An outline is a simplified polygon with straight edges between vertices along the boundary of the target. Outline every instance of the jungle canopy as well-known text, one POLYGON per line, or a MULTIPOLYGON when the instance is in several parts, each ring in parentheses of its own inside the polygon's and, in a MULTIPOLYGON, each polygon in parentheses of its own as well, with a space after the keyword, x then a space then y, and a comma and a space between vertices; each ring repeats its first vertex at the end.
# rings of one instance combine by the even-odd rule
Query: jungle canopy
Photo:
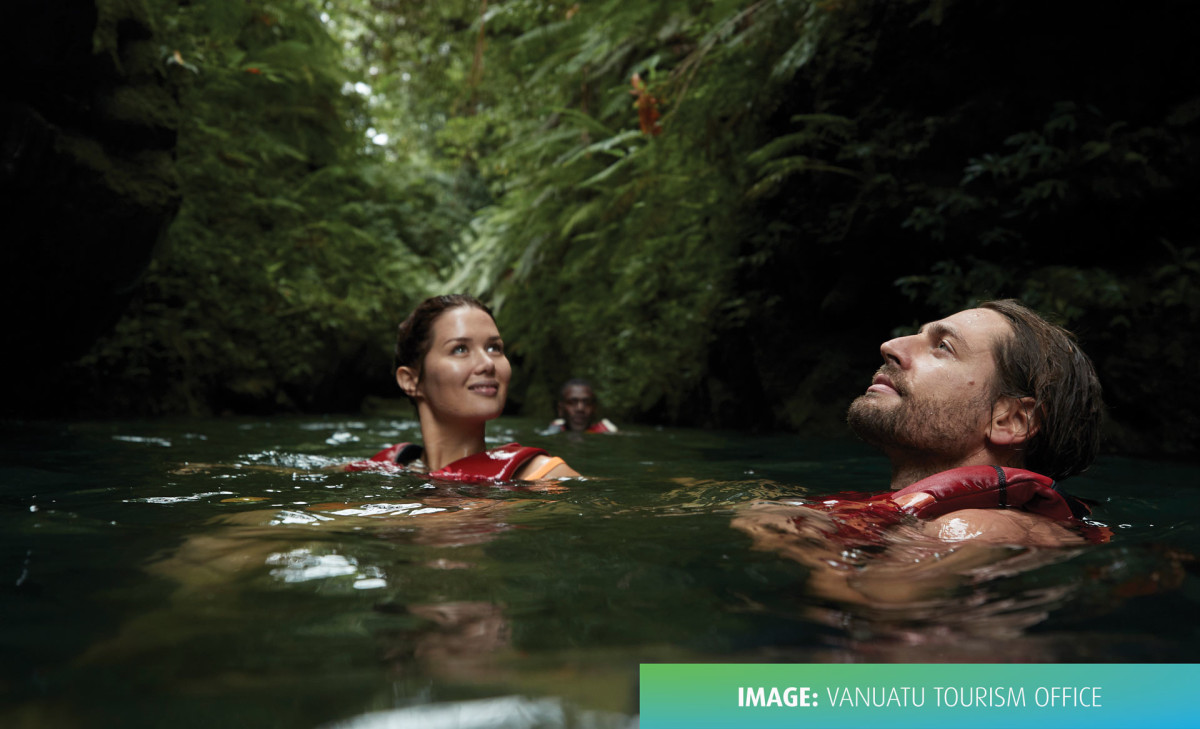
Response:
POLYGON ((1076 331, 1099 367, 1110 409, 1109 445, 1127 450, 1187 452, 1200 434, 1200 397, 1186 384, 1200 329, 1200 266, 1194 205, 1200 194, 1200 90, 1191 38, 1200 8, 1189 2, 1059 4, 938 0, 581 1, 485 0, 217 0, 195 3, 72 0, 65 4, 17 3, 4 47, 13 88, 4 101, 5 276, 22 380, 8 407, 18 413, 196 413, 350 410, 369 395, 396 396, 388 374, 391 332, 413 303, 432 293, 466 290, 494 304, 517 371, 510 406, 527 414, 549 414, 556 386, 572 375, 593 379, 609 413, 633 421, 755 429, 834 430, 878 361, 877 344, 896 332, 986 298, 1017 297, 1076 331))

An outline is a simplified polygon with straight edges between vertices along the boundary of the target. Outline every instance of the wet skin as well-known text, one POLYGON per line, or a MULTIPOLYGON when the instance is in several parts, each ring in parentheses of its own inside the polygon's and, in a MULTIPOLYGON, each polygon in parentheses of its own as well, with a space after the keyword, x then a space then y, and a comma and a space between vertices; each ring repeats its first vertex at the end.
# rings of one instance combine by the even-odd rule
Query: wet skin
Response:
POLYGON ((568 430, 575 431, 584 431, 595 421, 596 411, 596 403, 593 391, 585 385, 570 385, 564 389, 558 405, 559 414, 565 421, 568 430))
POLYGON ((484 311, 471 307, 459 307, 445 311, 435 321, 432 328, 432 345, 424 360, 420 373, 411 372, 404 378, 398 372, 398 381, 405 390, 413 389, 419 402, 424 401, 431 412, 440 421, 483 422, 497 417, 502 413, 512 372, 499 332, 492 318, 484 311))
MULTIPOLYGON (((419 368, 404 366, 398 368, 396 374, 397 383, 416 402, 425 450, 425 464, 429 471, 436 471, 455 461, 486 450, 484 432, 486 422, 502 414, 512 371, 496 324, 487 312, 471 306, 461 306, 442 312, 431 326, 431 345, 419 368)), ((549 460, 549 456, 539 455, 529 461, 515 476, 521 480, 526 473, 537 473, 549 460)), ((539 478, 568 478, 578 476, 577 472, 561 462, 539 478)))
POLYGON ((928 475, 959 466, 990 464, 1019 466, 1019 445, 1036 431, 1020 401, 995 395, 994 383, 996 375, 995 346, 1012 332, 1004 316, 986 309, 970 309, 924 326, 919 333, 886 341, 880 349, 885 364, 876 372, 866 392, 853 402, 847 417, 853 429, 867 442, 881 449, 893 463, 893 489, 898 489, 928 475))

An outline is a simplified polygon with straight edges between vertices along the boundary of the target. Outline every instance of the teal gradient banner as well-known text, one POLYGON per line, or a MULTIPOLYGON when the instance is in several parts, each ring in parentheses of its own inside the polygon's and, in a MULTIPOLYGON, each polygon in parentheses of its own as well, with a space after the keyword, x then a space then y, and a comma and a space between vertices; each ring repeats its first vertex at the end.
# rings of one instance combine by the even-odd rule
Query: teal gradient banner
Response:
POLYGON ((884 729, 918 728, 1027 729, 1200 727, 1200 667, 1195 664, 642 664, 640 676, 640 729, 750 729, 791 728, 884 729))

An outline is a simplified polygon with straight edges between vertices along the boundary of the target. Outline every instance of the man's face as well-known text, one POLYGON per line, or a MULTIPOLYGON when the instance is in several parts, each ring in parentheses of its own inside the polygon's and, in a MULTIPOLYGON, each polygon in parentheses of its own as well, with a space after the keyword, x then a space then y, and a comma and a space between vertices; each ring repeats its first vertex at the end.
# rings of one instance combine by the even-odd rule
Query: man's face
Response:
POLYGON ((572 385, 564 388, 558 407, 560 416, 565 419, 568 430, 582 431, 587 429, 594 419, 596 411, 596 404, 594 395, 590 387, 583 385, 572 385))
POLYGON ((1012 334, 1010 325, 1002 315, 987 309, 970 309, 924 326, 918 334, 890 340, 880 347, 885 363, 877 372, 867 392, 853 402, 848 413, 848 422, 861 439, 883 450, 888 456, 955 461, 986 447, 995 396, 995 343, 1012 334))

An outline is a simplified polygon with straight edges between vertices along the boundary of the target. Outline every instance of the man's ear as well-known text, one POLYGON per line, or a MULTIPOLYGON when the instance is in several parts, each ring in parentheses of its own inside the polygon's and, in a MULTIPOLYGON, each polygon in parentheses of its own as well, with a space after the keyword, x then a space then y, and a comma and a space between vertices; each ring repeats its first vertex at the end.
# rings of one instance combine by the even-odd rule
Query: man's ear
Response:
POLYGON ((401 389, 411 398, 415 399, 420 395, 419 383, 419 376, 415 369, 407 366, 402 366, 396 369, 396 380, 401 389))
POLYGON ((1038 432, 1040 425, 1037 415, 1035 398, 1026 396, 1021 398, 1009 397, 1000 397, 994 405, 991 425, 988 435, 989 440, 995 445, 1008 446, 1019 445, 1029 440, 1038 432))

